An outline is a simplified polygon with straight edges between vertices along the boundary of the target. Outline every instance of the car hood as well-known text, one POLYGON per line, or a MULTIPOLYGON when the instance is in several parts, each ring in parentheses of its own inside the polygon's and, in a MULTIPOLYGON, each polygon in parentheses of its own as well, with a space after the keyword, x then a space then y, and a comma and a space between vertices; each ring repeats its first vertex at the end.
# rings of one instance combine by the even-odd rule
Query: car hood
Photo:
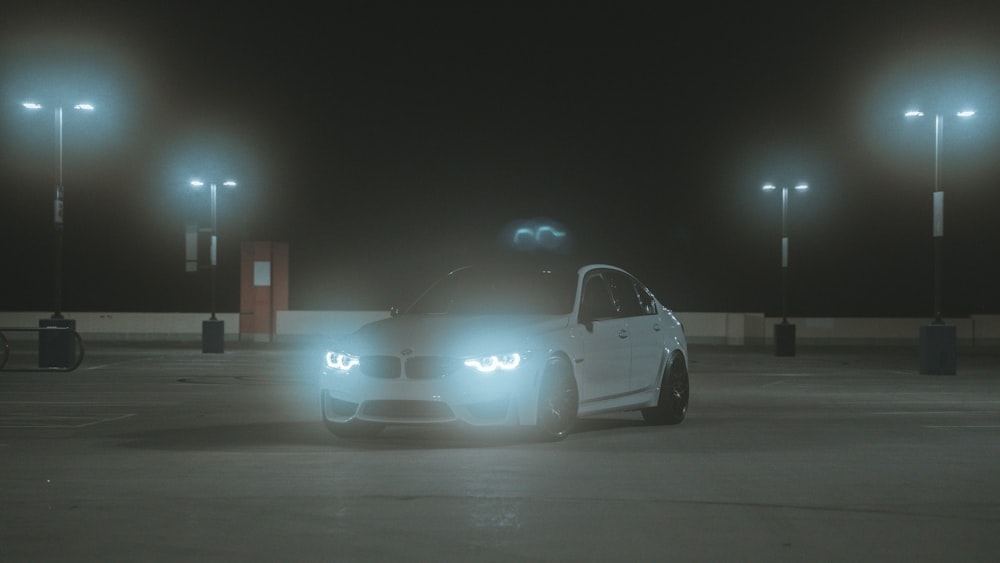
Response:
POLYGON ((334 343, 344 352, 359 355, 406 355, 463 356, 498 353, 533 348, 538 345, 537 338, 568 325, 568 315, 491 315, 477 316, 406 314, 373 322, 363 326, 354 333, 334 343))

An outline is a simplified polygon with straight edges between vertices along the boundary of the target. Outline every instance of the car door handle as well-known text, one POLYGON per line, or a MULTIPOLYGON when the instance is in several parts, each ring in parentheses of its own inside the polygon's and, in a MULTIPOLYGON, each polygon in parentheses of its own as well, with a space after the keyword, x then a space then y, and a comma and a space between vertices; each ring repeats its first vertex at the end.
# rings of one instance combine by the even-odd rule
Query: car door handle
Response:
POLYGON ((624 339, 628 337, 629 333, 626 329, 621 329, 618 334, 619 339, 624 339))

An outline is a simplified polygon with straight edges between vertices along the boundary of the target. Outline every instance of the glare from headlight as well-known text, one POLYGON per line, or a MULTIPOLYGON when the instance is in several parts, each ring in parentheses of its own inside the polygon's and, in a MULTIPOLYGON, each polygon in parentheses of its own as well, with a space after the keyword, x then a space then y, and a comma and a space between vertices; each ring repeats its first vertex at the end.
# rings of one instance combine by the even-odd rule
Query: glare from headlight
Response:
POLYGON ((482 373, 488 373, 500 370, 508 371, 517 368, 521 361, 521 356, 517 353, 509 353, 511 354, 490 355, 467 359, 464 363, 466 366, 471 367, 482 373))
POLYGON ((339 352, 329 351, 325 355, 326 364, 329 368, 347 372, 353 367, 359 365, 359 357, 339 352))

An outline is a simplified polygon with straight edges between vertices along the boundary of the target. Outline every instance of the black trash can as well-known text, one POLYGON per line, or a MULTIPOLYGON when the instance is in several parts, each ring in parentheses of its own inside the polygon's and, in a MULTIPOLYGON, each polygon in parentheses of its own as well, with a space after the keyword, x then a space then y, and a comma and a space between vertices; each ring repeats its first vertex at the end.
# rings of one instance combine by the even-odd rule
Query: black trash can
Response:
POLYGON ((784 322, 774 325, 775 352, 776 356, 795 356, 796 350, 796 325, 784 322))
POLYGON ((957 331, 955 326, 942 324, 933 324, 920 327, 920 373, 935 375, 955 375, 957 371, 957 331))
POLYGON ((39 330, 39 368, 70 368, 76 362, 76 340, 74 334, 76 323, 76 319, 53 318, 39 319, 39 328, 58 327, 68 330, 39 330))
POLYGON ((202 331, 202 349, 203 353, 224 353, 224 321, 217 319, 203 320, 202 331))

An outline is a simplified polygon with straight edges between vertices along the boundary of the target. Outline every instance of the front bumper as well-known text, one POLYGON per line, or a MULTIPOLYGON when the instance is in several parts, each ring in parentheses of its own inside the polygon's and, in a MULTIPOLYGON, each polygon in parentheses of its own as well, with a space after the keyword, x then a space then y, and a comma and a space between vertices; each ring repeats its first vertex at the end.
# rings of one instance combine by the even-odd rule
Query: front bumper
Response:
POLYGON ((381 379, 328 370, 323 372, 321 379, 321 399, 325 420, 341 423, 358 420, 390 424, 424 424, 461 422, 476 426, 495 425, 518 425, 523 418, 519 410, 524 401, 519 398, 530 391, 530 380, 522 370, 484 375, 466 372, 451 377, 434 380, 413 380, 405 378, 381 379))

